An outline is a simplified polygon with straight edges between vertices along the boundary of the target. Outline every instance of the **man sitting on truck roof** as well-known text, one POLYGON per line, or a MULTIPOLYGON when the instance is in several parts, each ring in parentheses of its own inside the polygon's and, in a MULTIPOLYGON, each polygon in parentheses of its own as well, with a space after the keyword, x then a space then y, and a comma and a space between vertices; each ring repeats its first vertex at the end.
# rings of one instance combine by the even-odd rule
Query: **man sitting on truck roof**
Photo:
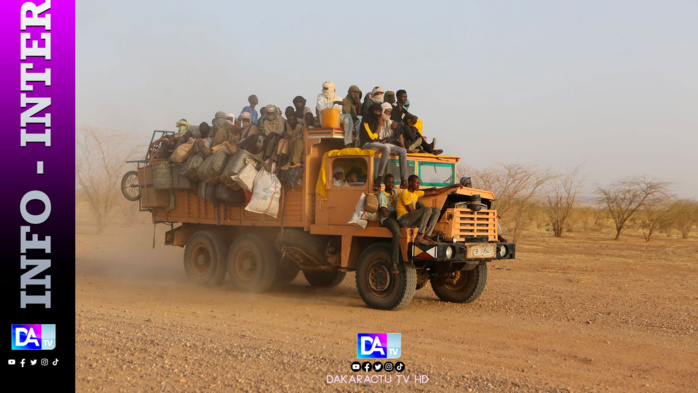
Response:
POLYGON ((347 96, 343 99, 343 107, 342 109, 343 113, 348 114, 352 117, 352 119, 354 126, 354 134, 359 136, 359 128, 361 125, 362 108, 361 97, 362 93, 360 89, 357 85, 351 85, 348 90, 347 96))
POLYGON ((403 148, 386 142, 386 140, 379 137, 380 129, 383 125, 382 109, 381 104, 377 104, 372 105, 369 111, 364 118, 362 124, 360 131, 360 144, 362 149, 367 150, 371 149, 380 151, 381 153, 379 164, 376 172, 377 176, 373 186, 374 191, 379 190, 382 176, 387 166, 390 153, 399 156, 399 166, 402 180, 401 187, 406 186, 408 169, 406 150, 403 148))
POLYGON ((238 148, 246 150, 253 154, 257 152, 257 145, 259 137, 260 132, 256 125, 251 122, 252 117, 249 112, 244 112, 240 115, 240 119, 242 124, 242 128, 240 131, 240 141, 238 144, 238 148))
POLYGON ((327 81, 323 83, 323 92, 317 96, 317 100, 316 111, 319 118, 321 119, 321 112, 325 109, 336 109, 340 110, 341 118, 341 122, 345 133, 344 138, 345 146, 350 146, 353 142, 353 133, 354 127, 351 115, 345 113, 341 114, 343 102, 342 97, 335 94, 335 84, 331 81, 327 81))
POLYGON ((445 187, 428 190, 423 191, 419 189, 421 182, 420 178, 416 175, 411 175, 408 179, 408 188, 401 193, 398 199, 398 203, 396 208, 397 214, 397 220, 401 227, 409 227, 418 226, 418 233, 414 241, 416 244, 431 245, 437 244, 431 238, 433 230, 440 216, 441 212, 439 208, 431 208, 424 206, 417 207, 419 197, 439 195, 455 188, 462 188, 462 185, 456 184, 445 187))
POLYGON ((300 96, 296 96, 293 100, 293 102, 295 110, 295 117, 297 117, 297 119, 302 121, 304 117, 304 110, 306 107, 306 100, 304 97, 300 96))
POLYGON ((273 161, 277 161, 277 155, 276 153, 279 140, 286 129, 286 125, 279 108, 271 104, 266 106, 266 118, 264 122, 264 127, 263 131, 264 135, 264 141, 262 149, 262 155, 261 159, 264 160, 270 159, 273 161))
POLYGON ((384 89, 379 86, 375 86, 372 90, 367 96, 364 100, 362 107, 362 115, 365 116, 369 114, 369 110, 372 105, 377 103, 378 104, 382 104, 384 99, 384 89))
POLYGON ((284 170, 301 166, 301 163, 304 149, 303 136, 304 127, 299 122, 294 113, 287 119, 286 126, 286 130, 283 135, 283 139, 279 141, 278 153, 279 157, 278 164, 285 164, 279 169, 284 170))
POLYGON ((440 149, 435 149, 436 137, 431 144, 427 143, 422 136, 419 130, 411 124, 417 124, 418 117, 408 112, 405 104, 408 102, 408 97, 406 91, 401 89, 397 91, 397 104, 393 110, 391 116, 391 118, 399 123, 400 127, 400 131, 405 141, 405 148, 411 151, 413 149, 420 149, 427 153, 437 155, 441 154, 444 151, 440 149))
POLYGON ((258 112, 255 109, 256 105, 258 105, 258 99, 256 95, 250 95, 248 98, 249 106, 245 106, 242 110, 240 115, 239 118, 242 119, 242 113, 249 113, 251 116, 251 120, 252 124, 257 125, 259 116, 258 112))
POLYGON ((396 105, 396 99, 395 92, 391 91, 386 91, 384 95, 384 102, 386 102, 394 106, 396 105))
POLYGON ((310 108, 305 108, 304 113, 304 117, 303 121, 305 125, 306 129, 314 128, 318 128, 319 126, 310 108))
POLYGON ((386 174, 384 181, 385 189, 379 193, 378 198, 380 225, 389 229, 393 236, 391 243, 392 253, 392 258, 393 265, 391 273, 398 274, 397 264, 399 263, 400 224, 397 221, 396 210, 398 198, 398 192, 394 187, 394 176, 391 174, 386 174))

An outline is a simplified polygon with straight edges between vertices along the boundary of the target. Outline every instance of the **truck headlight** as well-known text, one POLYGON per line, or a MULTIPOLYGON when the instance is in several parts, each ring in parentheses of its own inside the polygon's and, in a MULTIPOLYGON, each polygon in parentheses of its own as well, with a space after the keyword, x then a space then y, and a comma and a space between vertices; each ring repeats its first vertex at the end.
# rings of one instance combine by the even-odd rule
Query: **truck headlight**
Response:
POLYGON ((446 248, 445 253, 447 259, 452 259, 454 252, 454 248, 450 246, 446 248))
POLYGON ((458 239, 458 237, 457 236, 453 236, 451 240, 452 240, 452 243, 457 243, 458 239))
POLYGON ((502 258, 506 255, 507 251, 507 247, 503 245, 501 247, 500 245, 499 253, 502 258))

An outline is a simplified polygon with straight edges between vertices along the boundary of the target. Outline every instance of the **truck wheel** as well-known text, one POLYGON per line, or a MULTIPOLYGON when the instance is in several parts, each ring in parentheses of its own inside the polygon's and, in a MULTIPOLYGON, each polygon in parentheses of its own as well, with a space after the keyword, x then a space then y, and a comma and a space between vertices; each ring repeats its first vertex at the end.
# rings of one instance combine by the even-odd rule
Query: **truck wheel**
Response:
POLYGON ((226 268, 224 248, 222 240, 215 234, 210 231, 199 231, 192 235, 187 242, 184 252, 184 268, 186 276, 193 282, 202 285, 218 285, 224 280, 226 272, 226 268))
POLYGON ((314 287, 329 288, 335 287, 341 283, 345 277, 346 273, 342 271, 322 271, 304 270, 303 274, 308 282, 314 287))
POLYGON ((138 171, 129 171, 122 177, 121 184, 121 190, 123 195, 127 200, 132 201, 138 201, 140 198, 140 188, 138 178, 138 171))
POLYGON ((396 310, 405 307, 413 298, 416 288, 417 277, 416 270, 412 265, 403 262, 398 265, 399 274, 395 275, 391 274, 392 263, 391 258, 391 248, 389 244, 379 243, 371 246, 364 250, 359 259, 356 269, 356 283, 360 296, 369 307, 387 310, 396 310))
POLYGON ((441 300, 446 301, 460 303, 467 303, 475 301, 483 292, 487 281, 487 268, 486 264, 480 264, 471 270, 454 272, 451 277, 433 277, 431 280, 431 285, 435 293, 441 300))
POLYGON ((277 271, 274 285, 279 286, 284 286, 290 284, 297 276, 300 270, 296 264, 290 261, 282 260, 279 255, 278 258, 277 271))
POLYGON ((240 290, 248 292, 259 292, 268 290, 274 282, 277 272, 277 262, 272 252, 272 247, 268 245, 265 247, 261 241, 256 235, 245 234, 240 236, 234 241, 229 250, 227 256, 227 260, 229 275, 232 283, 234 287, 240 290))

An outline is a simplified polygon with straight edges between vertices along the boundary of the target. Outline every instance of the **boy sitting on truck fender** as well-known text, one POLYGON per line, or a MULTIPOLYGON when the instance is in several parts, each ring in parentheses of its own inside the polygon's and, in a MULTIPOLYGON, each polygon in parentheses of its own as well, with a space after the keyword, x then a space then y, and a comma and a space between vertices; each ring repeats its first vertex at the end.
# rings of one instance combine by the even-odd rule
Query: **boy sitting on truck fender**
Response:
POLYGON ((437 244, 431 238, 434 227, 439 218, 441 212, 439 208, 417 207, 418 198, 424 196, 432 196, 441 194, 455 188, 462 188, 462 184, 456 184, 445 187, 423 191, 419 189, 421 182, 420 178, 416 175, 411 175, 408 179, 408 188, 400 193, 396 210, 398 216, 397 220, 401 227, 412 227, 418 224, 418 233, 414 241, 415 243, 425 245, 433 245, 437 244))
POLYGON ((398 191, 394 187, 394 176, 391 174, 387 174, 384 179, 385 190, 378 194, 378 203, 380 215, 380 225, 389 229, 393 236, 391 243, 392 253, 392 274, 398 274, 397 264, 399 263, 400 241, 400 225, 397 221, 396 210, 398 198, 398 191))

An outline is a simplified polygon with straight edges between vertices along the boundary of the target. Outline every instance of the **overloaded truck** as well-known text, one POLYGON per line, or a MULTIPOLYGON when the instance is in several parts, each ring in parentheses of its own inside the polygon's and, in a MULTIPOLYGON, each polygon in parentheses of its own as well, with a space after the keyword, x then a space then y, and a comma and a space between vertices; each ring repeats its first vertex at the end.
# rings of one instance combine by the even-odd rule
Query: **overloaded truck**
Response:
MULTIPOLYGON (((441 214, 435 229, 437 245, 414 244, 417 228, 401 229, 399 274, 391 273, 391 231, 370 220, 365 228, 349 223, 363 194, 372 194, 380 152, 344 147, 343 130, 335 128, 306 129, 303 138, 305 148, 303 166, 277 175, 285 181, 263 186, 275 196, 268 200, 271 213, 263 214, 249 211, 252 185, 242 172, 267 173, 246 151, 215 153, 202 161, 202 157, 191 156, 181 164, 154 158, 152 142, 144 160, 135 161, 138 168, 122 177, 122 190, 127 198, 138 202, 141 210, 151 212, 153 223, 165 223, 171 227, 165 234, 165 245, 184 247, 184 272, 191 281, 204 285, 219 285, 227 278, 237 290, 259 292, 292 282, 301 270, 309 284, 316 287, 333 287, 341 283, 347 272, 355 271, 357 289, 364 302, 372 308, 394 310, 407 306, 416 291, 429 283, 440 300, 452 302, 473 302, 483 292, 487 279, 487 264, 496 259, 515 259, 515 244, 498 241, 498 216, 491 206, 496 196, 490 191, 471 188, 455 188, 452 192, 419 199, 425 206, 440 208, 441 214), (361 175, 359 181, 340 187, 333 185, 333 174, 340 166, 345 173, 353 171, 361 175), (216 169, 209 168, 214 155, 221 157, 216 169)), ((409 173, 421 177, 421 188, 440 187, 456 184, 456 167, 459 157, 408 153, 409 173)), ((401 184, 397 157, 391 157, 386 171, 395 175, 396 188, 401 184)), ((153 135, 167 136, 172 133, 157 130, 153 135)))

